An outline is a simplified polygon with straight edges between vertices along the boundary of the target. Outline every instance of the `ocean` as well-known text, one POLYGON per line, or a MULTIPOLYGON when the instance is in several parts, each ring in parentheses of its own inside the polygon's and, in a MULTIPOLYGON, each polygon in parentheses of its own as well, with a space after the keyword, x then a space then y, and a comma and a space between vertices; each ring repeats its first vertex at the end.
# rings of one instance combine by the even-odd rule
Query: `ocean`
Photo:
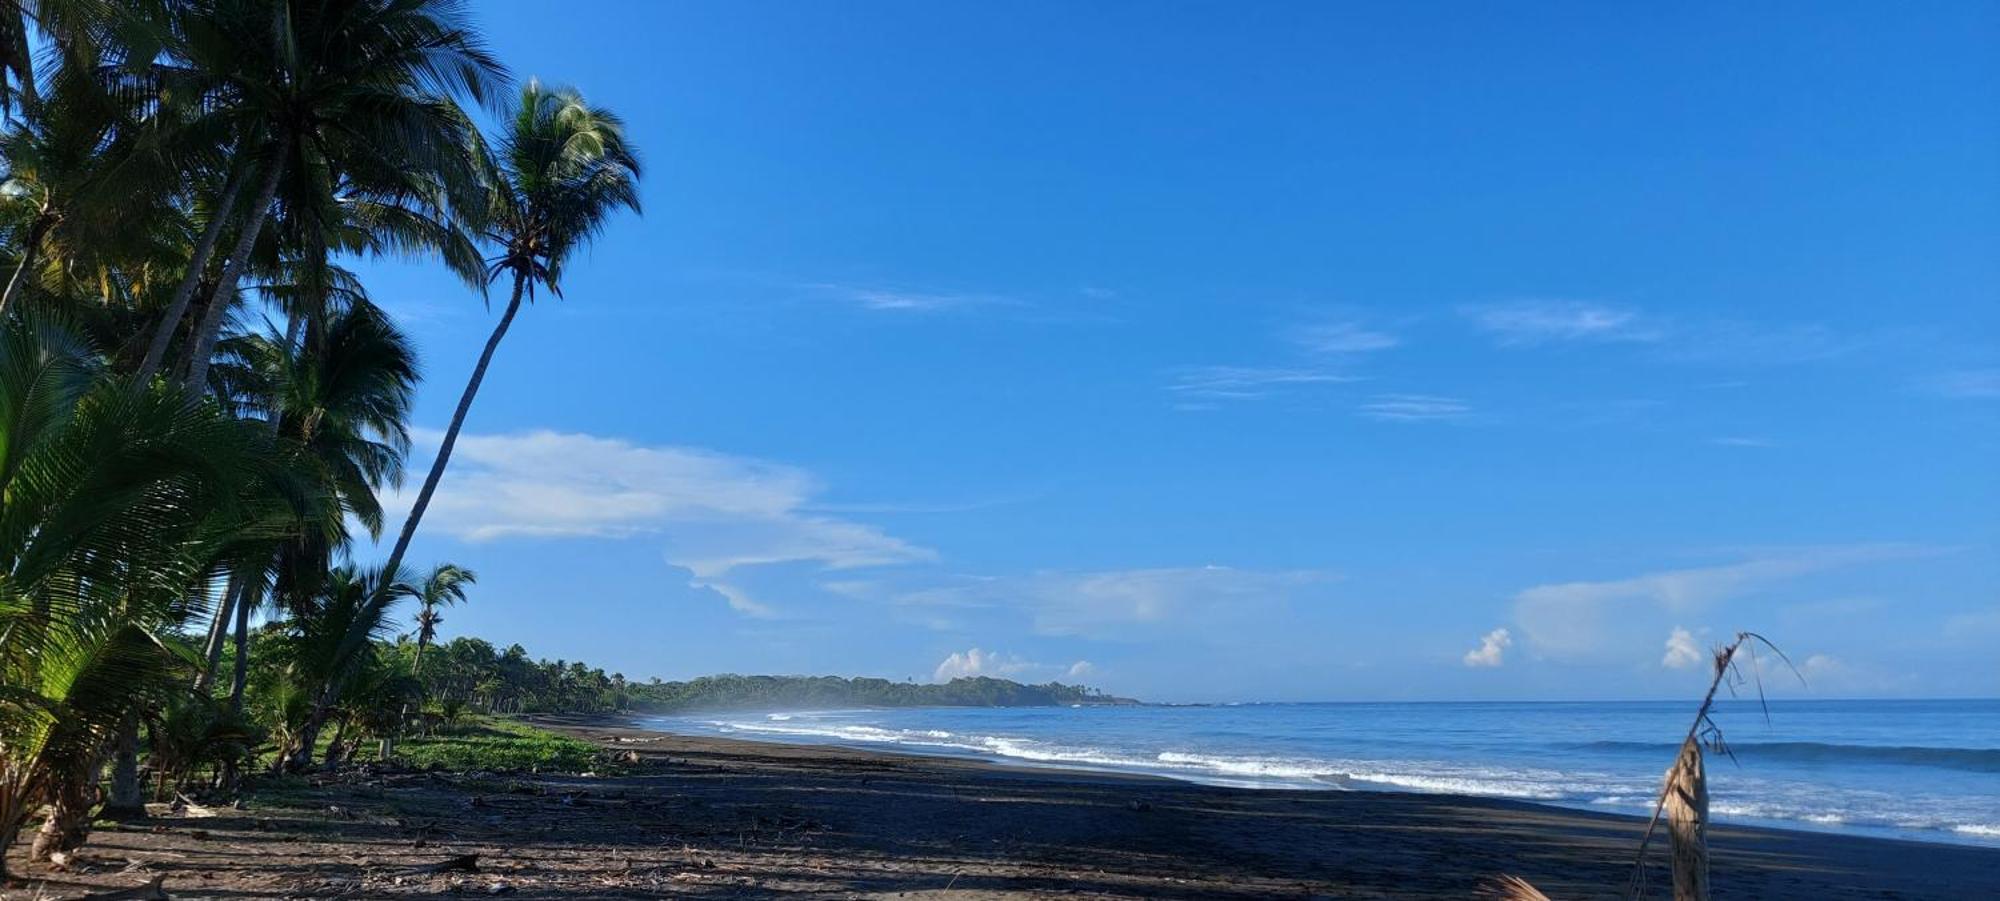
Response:
MULTIPOLYGON (((1050 708, 923 708, 704 714, 649 718, 647 724, 667 731, 971 757, 1013 763, 1150 774, 1210 784, 1272 789, 1391 790, 1467 794, 1645 815, 1693 711, 1686 702, 1567 703, 1342 703, 1050 708)), ((1756 700, 1722 701, 1716 716, 1736 758, 1710 758, 1711 813, 1726 822, 2000 846, 2000 700, 1906 701, 1772 701, 1767 722, 1756 700)))

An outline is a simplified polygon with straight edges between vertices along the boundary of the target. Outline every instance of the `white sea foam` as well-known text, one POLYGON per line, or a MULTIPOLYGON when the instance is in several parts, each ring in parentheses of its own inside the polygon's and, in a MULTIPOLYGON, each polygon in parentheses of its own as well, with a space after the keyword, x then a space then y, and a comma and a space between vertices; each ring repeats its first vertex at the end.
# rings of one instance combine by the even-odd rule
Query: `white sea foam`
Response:
MULTIPOLYGON (((1306 729, 1270 736, 1234 721, 1219 729, 1180 711, 1157 713, 1158 718, 1181 717, 1192 729, 1129 719, 1126 711, 1086 725, 1070 711, 1043 720, 1039 714, 956 711, 916 714, 899 711, 852 710, 747 714, 678 722, 744 737, 898 747, 908 750, 1057 766, 1153 774, 1202 783, 1267 788, 1418 791, 1520 799, 1645 813, 1656 802, 1659 764, 1629 742, 1596 741, 1567 746, 1510 745, 1512 732, 1479 737, 1485 744, 1468 754, 1450 739, 1423 734, 1354 735, 1323 720, 1306 729)), ((1871 769, 1858 780, 1830 783, 1815 773, 1788 771, 1782 758, 1713 771, 1711 809, 1718 817, 1830 829, 1911 832, 1982 844, 2000 843, 2000 801, 1992 792, 1941 785, 1926 792, 1891 788, 1871 769)), ((1843 766, 1848 757, 1820 754, 1811 761, 1813 767, 1843 766)), ((1902 753, 1903 766, 1922 766, 1926 756, 1902 753)), ((1871 757, 1865 764, 1878 769, 1891 764, 1871 757)))

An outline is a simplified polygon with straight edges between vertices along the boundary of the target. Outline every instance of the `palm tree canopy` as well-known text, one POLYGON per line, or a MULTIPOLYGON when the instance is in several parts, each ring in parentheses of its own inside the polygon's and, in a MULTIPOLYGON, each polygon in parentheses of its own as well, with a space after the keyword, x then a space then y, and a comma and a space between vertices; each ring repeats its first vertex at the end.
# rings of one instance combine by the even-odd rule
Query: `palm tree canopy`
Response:
POLYGON ((417 597, 425 608, 451 605, 465 601, 467 588, 477 581, 476 572, 452 563, 440 563, 429 572, 417 588, 417 597))
POLYGON ((522 89, 518 108, 505 126, 496 154, 488 237, 504 249, 488 268, 491 279, 510 272, 526 282, 531 292, 536 284, 544 285, 559 296, 561 271, 573 251, 597 235, 615 211, 626 209, 641 212, 637 184, 642 168, 635 148, 627 141, 623 121, 607 109, 591 105, 572 88, 549 88, 532 79, 522 89))

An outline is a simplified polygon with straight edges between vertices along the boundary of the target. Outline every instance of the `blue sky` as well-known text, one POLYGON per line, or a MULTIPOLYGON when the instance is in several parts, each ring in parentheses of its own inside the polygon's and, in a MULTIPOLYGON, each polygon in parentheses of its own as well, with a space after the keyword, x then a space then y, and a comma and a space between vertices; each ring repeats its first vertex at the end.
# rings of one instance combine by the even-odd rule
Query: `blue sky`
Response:
MULTIPOLYGON (((523 74, 573 84, 625 116, 648 162, 645 217, 623 219, 569 272, 566 295, 527 310, 500 354, 411 560, 449 559, 478 569, 481 584, 444 628, 645 677, 729 671, 1070 679, 1159 700, 1661 697, 1697 690, 1699 649, 1740 628, 1764 631, 1802 663, 1814 696, 2000 695, 2000 307, 1999 5, 1717 4, 1670 10, 1584 4, 1519 11, 1431 5, 593 3, 565 17, 513 2, 478 9, 497 51, 523 74)), ((364 277, 420 344, 428 377, 416 418, 434 443, 493 316, 434 266, 371 263, 364 277)))

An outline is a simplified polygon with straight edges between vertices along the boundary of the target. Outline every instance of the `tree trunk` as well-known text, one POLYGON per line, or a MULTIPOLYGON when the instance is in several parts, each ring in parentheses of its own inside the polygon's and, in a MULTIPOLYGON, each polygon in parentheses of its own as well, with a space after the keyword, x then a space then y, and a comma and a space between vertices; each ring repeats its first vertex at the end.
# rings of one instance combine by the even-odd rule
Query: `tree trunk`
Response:
POLYGON ((158 371, 171 345, 174 334, 191 300, 241 192, 243 176, 250 170, 247 166, 233 172, 227 181, 217 205, 194 247, 185 272, 166 310, 137 373, 138 382, 144 383, 158 371))
POLYGON ((388 559, 384 566, 385 579, 370 604, 381 605, 388 601, 388 578, 398 571, 414 535, 447 466, 452 452, 470 409, 498 347, 505 336, 520 307, 526 283, 525 276, 517 271, 510 301, 485 345, 460 399, 436 456, 388 559))
MULTIPOLYGON (((89 814, 95 792, 94 782, 86 780, 61 780, 53 794, 47 815, 37 832, 30 847, 29 860, 46 861, 53 853, 73 851, 83 845, 88 834, 91 818, 89 814)), ((106 813, 111 813, 111 809, 107 804, 106 813)))
POLYGON ((228 582, 222 602, 217 611, 209 631, 205 649, 205 665, 197 674, 193 690, 199 694, 207 694, 219 665, 221 651, 229 633, 230 621, 240 597, 246 592, 244 581, 239 574, 233 574, 228 582))
POLYGON ((139 717, 135 710, 127 712, 119 727, 112 764, 110 795, 104 806, 103 816, 145 816, 143 785, 139 777, 138 750, 139 717))
MULTIPOLYGON (((389 587, 408 550, 410 543, 447 466, 453 449, 474 400, 498 348, 519 310, 526 285, 525 276, 517 271, 510 301, 486 343, 459 401, 436 456, 388 559, 383 567, 384 578, 370 602, 370 614, 390 601, 389 587)), ((341 680, 336 678, 327 684, 316 701, 308 727, 316 732, 318 722, 323 721, 342 688, 341 680)), ((348 637, 340 650, 341 654, 353 653, 369 637, 363 634, 348 637)), ((301 767, 310 763, 311 745, 303 749, 304 759, 297 764, 301 767)))
POLYGON ((53 222, 53 217, 49 214, 45 203, 42 210, 30 226, 23 240, 20 259, 0 298, 0 317, 4 315, 11 305, 25 277, 25 273, 31 269, 38 252, 40 241, 53 222))
POLYGON ((249 585, 237 605, 233 647, 234 653, 232 685, 230 695, 230 709, 232 713, 240 713, 247 679, 248 663, 248 651, 247 632, 250 612, 261 596, 261 585, 249 585))
POLYGON ((247 219, 237 238, 236 246, 227 260, 194 335, 186 361, 187 385, 190 392, 198 394, 203 390, 210 359, 239 280, 269 213, 284 171, 288 142, 280 139, 276 147, 253 207, 247 211, 247 219))

